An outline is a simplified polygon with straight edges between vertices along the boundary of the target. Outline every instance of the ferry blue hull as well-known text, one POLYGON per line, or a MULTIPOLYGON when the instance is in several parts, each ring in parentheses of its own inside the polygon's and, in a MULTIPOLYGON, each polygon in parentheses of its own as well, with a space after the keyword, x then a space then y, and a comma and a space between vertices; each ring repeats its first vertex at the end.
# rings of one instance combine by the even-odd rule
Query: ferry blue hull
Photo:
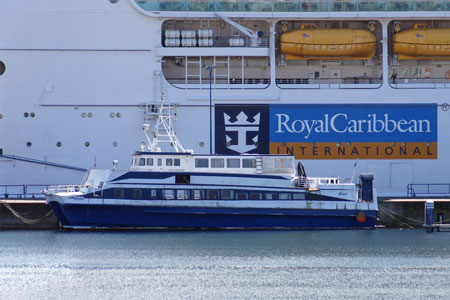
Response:
POLYGON ((309 210, 287 209, 272 209, 212 208, 170 207, 100 205, 75 205, 71 204, 61 205, 57 202, 49 202, 50 205, 64 227, 111 228, 196 228, 219 229, 262 229, 281 228, 292 229, 373 228, 376 223, 376 210, 364 211, 367 220, 361 223, 357 221, 356 216, 359 211, 355 210, 309 210))

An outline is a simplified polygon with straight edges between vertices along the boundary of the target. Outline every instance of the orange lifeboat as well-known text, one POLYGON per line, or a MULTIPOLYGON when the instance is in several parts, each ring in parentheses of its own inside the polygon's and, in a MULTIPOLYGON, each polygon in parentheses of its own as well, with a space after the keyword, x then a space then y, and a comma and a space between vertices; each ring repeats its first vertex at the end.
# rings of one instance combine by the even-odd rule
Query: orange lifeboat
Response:
POLYGON ((361 29, 316 29, 310 24, 303 24, 299 30, 295 30, 281 34, 280 39, 280 47, 281 53, 284 53, 286 59, 369 59, 374 56, 376 49, 376 37, 369 31, 361 29))
POLYGON ((393 45, 393 52, 398 54, 398 59, 450 59, 450 28, 429 28, 424 24, 415 24, 413 29, 408 29, 393 35, 392 37, 393 45))

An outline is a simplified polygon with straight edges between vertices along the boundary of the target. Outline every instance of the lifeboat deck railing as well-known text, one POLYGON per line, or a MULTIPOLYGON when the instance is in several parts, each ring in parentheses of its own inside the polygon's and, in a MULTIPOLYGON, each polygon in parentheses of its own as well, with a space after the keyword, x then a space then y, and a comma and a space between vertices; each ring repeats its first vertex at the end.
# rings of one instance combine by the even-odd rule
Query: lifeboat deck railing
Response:
POLYGON ((209 12, 384 12, 419 11, 450 11, 450 2, 446 0, 429 0, 415 1, 393 0, 337 0, 333 1, 319 0, 287 0, 283 1, 271 0, 249 0, 245 1, 227 0, 218 1, 198 0, 193 0, 189 1, 183 0, 162 1, 148 0, 132 0, 142 9, 146 11, 176 11, 209 12))

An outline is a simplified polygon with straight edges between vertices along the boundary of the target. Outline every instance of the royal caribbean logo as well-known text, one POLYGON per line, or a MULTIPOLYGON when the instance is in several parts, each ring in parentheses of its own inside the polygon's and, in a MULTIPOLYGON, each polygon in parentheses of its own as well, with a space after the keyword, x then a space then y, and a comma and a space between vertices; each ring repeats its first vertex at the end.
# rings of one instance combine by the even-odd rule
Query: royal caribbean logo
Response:
POLYGON ((268 154, 268 105, 262 105, 255 106, 251 105, 239 106, 223 105, 217 105, 215 108, 215 115, 216 151, 217 154, 255 153, 268 154))
POLYGON ((437 159, 438 142, 437 137, 437 104, 401 104, 379 105, 327 104, 317 105, 274 105, 215 105, 215 148, 217 154, 255 153, 264 154, 293 154, 298 159, 437 159))

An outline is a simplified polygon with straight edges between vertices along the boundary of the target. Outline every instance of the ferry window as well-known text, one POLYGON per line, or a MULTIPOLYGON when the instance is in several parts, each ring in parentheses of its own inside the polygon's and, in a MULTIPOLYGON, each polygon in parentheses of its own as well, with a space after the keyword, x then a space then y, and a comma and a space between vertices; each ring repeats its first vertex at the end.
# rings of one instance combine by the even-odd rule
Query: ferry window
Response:
POLYGON ((265 200, 277 200, 277 198, 278 200, 277 193, 265 193, 265 200))
POLYGON ((162 159, 160 158, 158 158, 158 166, 162 166, 162 159))
POLYGON ((153 166, 153 158, 147 158, 147 165, 149 166, 153 166))
POLYGON ((250 199, 253 200, 261 200, 262 198, 262 194, 260 193, 250 193, 250 199))
POLYGON ((218 190, 207 190, 207 199, 210 200, 218 200, 219 196, 218 198, 218 190))
POLYGON ((192 193, 192 197, 196 200, 200 200, 204 199, 204 191, 202 190, 193 190, 192 193))
POLYGON ((189 198, 189 191, 187 190, 177 190, 177 199, 180 200, 185 200, 189 198))
POLYGON ((236 193, 236 199, 239 200, 246 200, 248 199, 248 195, 249 194, 245 193, 240 192, 242 193, 236 193))
POLYGON ((206 158, 198 158, 196 159, 195 160, 195 167, 200 168, 208 168, 208 159, 206 158))
POLYGON ((256 166, 256 159, 243 159, 242 162, 243 168, 255 168, 256 166))
POLYGON ((180 159, 174 159, 174 166, 180 166, 180 159))
POLYGON ((240 168, 240 159, 229 159, 231 158, 227 159, 227 168, 240 168))
POLYGON ((233 195, 233 191, 231 190, 222 190, 221 193, 221 199, 224 200, 230 200, 234 199, 233 195))
POLYGON ((292 160, 290 159, 276 159, 275 162, 275 168, 284 168, 282 169, 288 168, 292 168, 292 160))
POLYGON ((133 199, 141 199, 142 197, 142 190, 140 189, 133 189, 133 199))
POLYGON ((303 193, 293 193, 293 199, 296 200, 304 200, 305 198, 305 194, 303 193))
POLYGON ((291 194, 289 193, 279 193, 279 199, 282 200, 290 200, 291 198, 291 194))
POLYGON ((140 158, 139 161, 139 166, 145 166, 145 159, 144 158, 140 158))
POLYGON ((154 200, 158 198, 158 191, 156 190, 151 190, 150 193, 150 199, 154 200))
POLYGON ((164 199, 169 200, 175 199, 174 198, 174 190, 164 190, 163 195, 164 199))
POLYGON ((116 188, 115 191, 115 197, 116 199, 120 199, 124 198, 124 190, 119 188, 116 188))
POLYGON ((172 166, 173 164, 173 159, 169 158, 167 159, 166 160, 166 166, 172 166))
POLYGON ((190 184, 190 175, 178 174, 175 177, 175 183, 178 184, 190 184))
POLYGON ((224 159, 222 158, 214 158, 212 159, 211 160, 211 167, 214 168, 224 168, 224 159))

